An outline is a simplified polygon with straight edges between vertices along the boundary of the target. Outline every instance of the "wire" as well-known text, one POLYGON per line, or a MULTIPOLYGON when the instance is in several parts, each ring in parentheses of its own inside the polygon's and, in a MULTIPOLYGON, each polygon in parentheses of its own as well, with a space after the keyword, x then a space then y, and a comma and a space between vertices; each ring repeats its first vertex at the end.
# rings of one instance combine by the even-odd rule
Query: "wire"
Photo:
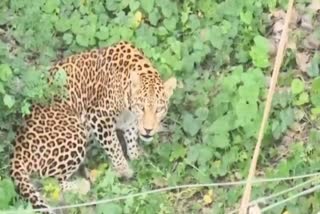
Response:
MULTIPOLYGON (((237 186, 246 184, 246 180, 241 180, 243 181, 225 182, 216 183, 198 184, 190 184, 174 186, 168 187, 152 190, 142 192, 129 195, 121 196, 109 199, 105 199, 94 201, 69 205, 67 205, 56 207, 45 209, 46 208, 39 209, 35 209, 33 210, 34 212, 39 211, 48 211, 62 209, 66 209, 83 207, 95 205, 108 203, 127 199, 146 195, 152 194, 169 191, 179 189, 188 188, 211 187, 237 186)), ((319 171, 318 173, 313 173, 304 175, 300 175, 288 177, 270 178, 262 178, 253 180, 252 182, 257 184, 260 183, 272 182, 276 182, 306 178, 316 176, 320 176, 320 175, 319 171)), ((9 210, 7 211, 0 211, 0 214, 15 214, 18 212, 9 210)), ((26 210, 24 211, 19 211, 19 214, 30 212, 31 211, 26 210)))
MULTIPOLYGON (((313 182, 314 181, 319 179, 320 178, 316 176, 316 177, 310 179, 293 187, 286 189, 277 193, 272 194, 268 196, 262 197, 252 201, 249 203, 249 207, 255 204, 262 203, 266 203, 267 201, 284 194, 294 190, 302 187, 308 184, 313 182)), ((233 214, 238 212, 239 210, 240 209, 236 209, 229 212, 227 213, 229 214, 233 214)), ((320 182, 319 180, 318 183, 320 182)))
POLYGON ((317 185, 313 187, 296 194, 286 199, 282 200, 278 202, 268 206, 262 209, 261 211, 264 212, 273 208, 289 201, 299 197, 302 196, 309 194, 316 191, 320 189, 320 185, 317 185))

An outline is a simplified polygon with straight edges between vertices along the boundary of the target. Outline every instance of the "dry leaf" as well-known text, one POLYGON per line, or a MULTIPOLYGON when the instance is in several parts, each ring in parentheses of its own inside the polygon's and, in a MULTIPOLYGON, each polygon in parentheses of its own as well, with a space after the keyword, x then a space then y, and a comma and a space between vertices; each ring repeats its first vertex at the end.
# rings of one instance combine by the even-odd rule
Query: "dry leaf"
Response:
POLYGON ((214 191, 210 190, 203 196, 204 205, 208 205, 212 203, 213 201, 213 192, 214 191))
POLYGON ((90 190, 90 182, 88 180, 81 178, 83 179, 81 179, 74 181, 74 183, 77 188, 74 189, 74 192, 78 193, 82 195, 86 195, 90 190))
POLYGON ((311 10, 311 11, 316 12, 319 10, 320 10, 320 0, 312 0, 311 4, 307 7, 311 10))
POLYGON ((305 72, 307 72, 308 66, 309 68, 310 59, 310 55, 304 52, 302 52, 298 53, 300 52, 296 53, 296 62, 300 71, 305 72))
POLYGON ((318 37, 316 33, 312 33, 310 34, 304 39, 303 44, 305 48, 312 49, 318 49, 320 46, 320 40, 319 35, 318 37))
POLYGON ((134 16, 134 27, 137 28, 139 27, 142 21, 143 17, 142 13, 139 11, 137 11, 134 16))
POLYGON ((288 49, 295 50, 297 49, 296 42, 296 41, 293 37, 289 37, 288 39, 287 46, 288 49))
POLYGON ((167 180, 164 178, 158 177, 160 178, 154 178, 152 182, 156 187, 161 188, 167 186, 168 186, 167 180))
POLYGON ((257 204, 254 205, 249 208, 249 212, 247 213, 252 214, 262 214, 261 210, 257 204))
POLYGON ((94 183, 98 177, 102 174, 102 170, 98 170, 94 169, 90 171, 89 176, 91 182, 94 183))
POLYGON ((308 31, 312 31, 313 29, 312 20, 312 16, 308 14, 304 14, 301 18, 301 28, 302 28, 308 31))

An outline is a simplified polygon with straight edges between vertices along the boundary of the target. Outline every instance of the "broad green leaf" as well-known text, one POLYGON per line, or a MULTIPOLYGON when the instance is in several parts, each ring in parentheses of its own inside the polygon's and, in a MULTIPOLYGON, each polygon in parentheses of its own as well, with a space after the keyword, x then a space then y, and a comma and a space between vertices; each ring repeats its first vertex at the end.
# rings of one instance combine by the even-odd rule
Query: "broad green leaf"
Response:
POLYGON ((320 77, 318 77, 314 79, 311 84, 311 92, 310 94, 312 103, 317 107, 320 107, 320 77))
POLYGON ((312 115, 316 117, 320 115, 320 107, 315 107, 317 108, 312 108, 311 111, 312 115))
POLYGON ((241 12, 240 15, 240 20, 246 24, 249 25, 251 24, 253 17, 253 15, 251 11, 247 11, 245 12, 241 12))
POLYGON ((64 18, 60 18, 55 24, 55 26, 57 30, 57 31, 62 32, 64 32, 70 29, 71 27, 70 19, 64 18))
POLYGON ((296 95, 297 94, 301 94, 299 93, 303 92, 304 88, 304 82, 299 79, 294 79, 291 84, 291 89, 292 93, 296 95))
POLYGON ((318 52, 316 52, 313 57, 311 61, 311 63, 307 70, 307 74, 311 77, 317 77, 319 74, 320 57, 320 56, 318 52))
POLYGON ((172 152, 170 158, 170 160, 171 162, 179 158, 183 158, 186 154, 187 150, 186 149, 183 145, 179 144, 172 144, 172 152))
POLYGON ((296 101, 294 101, 294 104, 297 105, 303 105, 307 103, 309 103, 309 94, 306 92, 302 92, 304 93, 301 93, 296 101))
POLYGON ((194 144, 196 145, 193 145, 189 147, 188 148, 188 152, 186 160, 191 163, 195 163, 198 159, 200 155, 200 151, 201 147, 199 144, 194 144))
POLYGON ((207 162, 212 160, 213 156, 213 151, 212 147, 203 145, 199 149, 199 154, 198 161, 200 165, 205 165, 207 162))
POLYGON ((98 204, 96 208, 96 213, 99 214, 122 214, 122 209, 120 205, 115 203, 107 203, 105 204, 98 204))
POLYGON ((3 101, 4 103, 9 109, 12 108, 15 103, 15 98, 13 96, 6 94, 5 95, 3 98, 3 101))
POLYGON ((136 11, 139 7, 140 6, 140 2, 132 0, 132 2, 131 0, 129 6, 131 10, 131 12, 132 12, 136 11))
POLYGON ((30 103, 26 102, 22 105, 21 109, 21 113, 24 115, 26 115, 30 114, 30 110, 31 106, 30 103))
POLYGON ((232 118, 231 113, 228 114, 224 115, 216 119, 208 129, 208 132, 211 133, 217 134, 221 133, 225 133, 233 129, 234 123, 235 122, 231 120, 235 118, 232 118))
POLYGON ((166 18, 163 22, 164 25, 168 30, 173 32, 174 30, 175 32, 177 21, 178 20, 174 17, 169 17, 171 18, 166 18))
POLYGON ((70 33, 66 33, 63 35, 63 39, 67 45, 70 45, 72 43, 73 39, 73 35, 70 33))
POLYGON ((5 92, 4 86, 2 82, 0 82, 0 94, 4 94, 5 92))
POLYGON ((60 0, 46 0, 44 5, 43 10, 47 13, 51 13, 58 9, 60 4, 60 0))
POLYGON ((12 75, 12 71, 9 65, 7 64, 0 64, 0 80, 4 81, 8 81, 11 77, 12 75))
POLYGON ((85 35, 81 34, 77 34, 79 35, 76 35, 76 40, 79 45, 84 47, 88 47, 89 43, 89 38, 85 35))
POLYGON ((108 39, 110 35, 109 28, 108 28, 105 26, 101 26, 99 30, 96 34, 95 36, 100 40, 104 40, 108 39))
POLYGON ((223 45, 224 41, 224 35, 223 37, 222 32, 220 28, 220 27, 214 25, 212 26, 211 26, 209 38, 210 38, 210 41, 213 47, 218 48, 216 49, 221 49, 223 45))
POLYGON ((194 118, 194 116, 189 113, 188 113, 183 116, 183 120, 182 124, 184 131, 185 131, 192 136, 195 136, 200 129, 201 127, 201 122, 198 120, 194 118))
POLYGON ((1 181, 0 182, 0 209, 5 209, 9 208, 10 202, 16 194, 14 185, 10 179, 5 179, 1 181))
POLYGON ((212 146, 214 148, 225 148, 229 146, 230 142, 229 138, 229 134, 227 132, 225 133, 221 133, 214 135, 212 139, 212 143, 209 145, 212 146))
POLYGON ((254 65, 255 65, 260 68, 265 68, 269 66, 269 58, 268 54, 269 48, 269 40, 259 35, 254 38, 254 47, 253 45, 250 51, 250 55, 253 61, 254 65))
POLYGON ((148 13, 150 13, 152 10, 154 6, 154 0, 141 0, 141 7, 148 13))
POLYGON ((195 15, 190 15, 189 18, 190 26, 193 31, 197 30, 200 26, 200 22, 198 17, 195 15))
POLYGON ((195 114, 199 120, 204 121, 207 119, 209 112, 208 108, 202 107, 201 107, 197 109, 195 113, 195 114))
POLYGON ((157 25, 159 20, 160 20, 161 16, 160 11, 159 13, 158 9, 154 9, 149 15, 149 20, 152 25, 157 25))

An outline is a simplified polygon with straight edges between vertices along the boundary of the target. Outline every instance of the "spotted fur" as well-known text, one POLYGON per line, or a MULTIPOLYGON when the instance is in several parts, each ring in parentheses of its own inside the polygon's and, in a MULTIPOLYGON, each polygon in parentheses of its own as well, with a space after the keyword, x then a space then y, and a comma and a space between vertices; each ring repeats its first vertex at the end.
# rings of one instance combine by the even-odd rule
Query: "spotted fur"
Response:
POLYGON ((159 128, 160 122, 167 113, 169 99, 176 85, 175 77, 163 82, 157 71, 143 53, 127 42, 122 42, 105 48, 95 49, 68 57, 57 62, 51 69, 51 73, 54 74, 61 69, 65 70, 67 75, 67 83, 68 99, 56 99, 54 103, 48 106, 35 105, 32 109, 32 113, 27 117, 17 134, 14 151, 11 161, 11 175, 21 195, 31 202, 34 208, 48 208, 47 204, 32 184, 30 178, 31 173, 36 173, 43 177, 49 176, 57 178, 62 186, 74 172, 78 169, 86 154, 86 149, 89 137, 94 137, 101 145, 107 154, 117 175, 121 177, 130 177, 134 174, 127 162, 116 134, 116 129, 123 129, 128 155, 131 160, 139 156, 138 140, 139 136, 145 140, 150 140, 159 128))

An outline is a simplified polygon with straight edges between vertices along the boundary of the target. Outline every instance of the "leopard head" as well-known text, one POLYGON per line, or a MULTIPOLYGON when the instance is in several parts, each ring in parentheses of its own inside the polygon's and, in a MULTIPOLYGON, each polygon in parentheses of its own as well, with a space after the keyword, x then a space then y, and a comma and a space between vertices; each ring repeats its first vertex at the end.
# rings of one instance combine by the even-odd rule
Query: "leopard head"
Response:
POLYGON ((139 133, 140 138, 144 141, 148 142, 153 139, 154 134, 158 132, 162 121, 166 115, 168 110, 169 99, 172 95, 177 83, 176 79, 173 77, 165 81, 162 80, 156 71, 153 72, 143 73, 132 72, 130 76, 131 82, 131 93, 132 99, 131 110, 136 116, 138 121, 139 133))

